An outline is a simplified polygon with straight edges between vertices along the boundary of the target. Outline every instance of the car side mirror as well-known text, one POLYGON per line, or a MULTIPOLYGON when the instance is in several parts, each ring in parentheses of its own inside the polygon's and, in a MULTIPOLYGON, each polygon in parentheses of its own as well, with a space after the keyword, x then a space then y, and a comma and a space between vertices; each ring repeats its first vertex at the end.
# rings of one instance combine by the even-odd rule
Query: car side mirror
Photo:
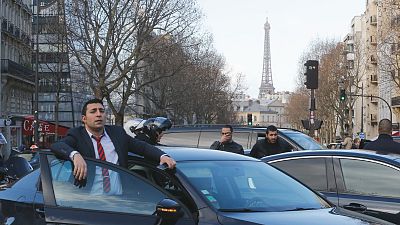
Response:
POLYGON ((175 225, 179 218, 183 217, 183 211, 182 213, 181 207, 177 202, 171 199, 167 198, 165 198, 158 203, 156 207, 156 214, 158 217, 158 222, 155 224, 166 225, 175 225))

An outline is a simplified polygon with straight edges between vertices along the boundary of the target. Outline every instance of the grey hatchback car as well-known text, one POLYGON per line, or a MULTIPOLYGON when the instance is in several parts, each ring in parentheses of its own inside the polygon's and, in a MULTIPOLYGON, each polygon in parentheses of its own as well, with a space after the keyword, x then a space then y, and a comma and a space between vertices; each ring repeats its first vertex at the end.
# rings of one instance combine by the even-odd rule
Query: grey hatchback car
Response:
MULTIPOLYGON (((170 146, 178 146, 200 148, 209 148, 213 142, 220 139, 222 125, 189 125, 185 126, 175 126, 166 131, 160 143, 161 145, 170 146)), ((297 130, 288 128, 278 128, 278 137, 282 140, 286 142, 292 147, 292 151, 305 150, 312 150, 325 149, 327 148, 305 134, 297 130)), ((245 151, 251 149, 254 144, 261 138, 265 138, 266 127, 233 126, 234 131, 233 140, 242 145, 245 151)))

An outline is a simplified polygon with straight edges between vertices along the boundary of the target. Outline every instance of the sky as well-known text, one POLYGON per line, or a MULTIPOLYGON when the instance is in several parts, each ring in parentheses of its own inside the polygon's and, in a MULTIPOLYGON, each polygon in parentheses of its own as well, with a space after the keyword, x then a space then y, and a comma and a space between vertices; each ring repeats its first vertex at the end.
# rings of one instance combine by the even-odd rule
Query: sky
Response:
POLYGON ((245 76, 244 81, 247 88, 246 93, 253 98, 257 98, 262 76, 264 45, 264 27, 267 17, 270 24, 271 66, 273 83, 276 91, 295 91, 300 56, 305 52, 312 42, 318 39, 334 39, 340 41, 344 40, 345 35, 349 33, 352 18, 365 12, 366 0, 246 0, 197 0, 203 14, 203 27, 214 36, 214 46, 219 53, 225 57, 228 72, 232 70, 232 74, 241 73, 245 76))

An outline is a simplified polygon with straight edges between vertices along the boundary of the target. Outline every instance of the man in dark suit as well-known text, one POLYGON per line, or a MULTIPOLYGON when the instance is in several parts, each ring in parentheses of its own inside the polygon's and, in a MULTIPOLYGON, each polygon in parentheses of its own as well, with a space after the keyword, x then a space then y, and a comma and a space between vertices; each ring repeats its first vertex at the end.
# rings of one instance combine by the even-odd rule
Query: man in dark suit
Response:
POLYGON ((375 150, 381 153, 395 153, 400 154, 400 143, 394 141, 392 137, 391 138, 392 130, 392 124, 390 120, 388 119, 381 119, 378 125, 378 131, 379 135, 377 139, 375 141, 369 142, 362 148, 364 149, 371 150, 375 150))
POLYGON ((74 169, 73 174, 77 180, 82 180, 86 178, 87 174, 87 166, 85 161, 82 156, 94 158, 117 164, 123 167, 127 167, 128 151, 144 156, 147 159, 163 164, 167 164, 169 168, 175 168, 176 162, 162 151, 155 147, 142 141, 134 139, 128 135, 122 127, 105 125, 106 117, 104 106, 102 101, 98 99, 93 99, 86 102, 82 110, 82 121, 85 126, 70 129, 66 137, 55 143, 50 147, 52 151, 57 156, 63 159, 72 161, 74 165, 74 169))
POLYGON ((233 127, 230 125, 224 125, 221 130, 221 137, 220 141, 215 141, 210 147, 210 149, 220 150, 224 151, 231 152, 244 155, 244 151, 242 145, 238 144, 239 143, 234 142, 232 137, 233 135, 233 127))

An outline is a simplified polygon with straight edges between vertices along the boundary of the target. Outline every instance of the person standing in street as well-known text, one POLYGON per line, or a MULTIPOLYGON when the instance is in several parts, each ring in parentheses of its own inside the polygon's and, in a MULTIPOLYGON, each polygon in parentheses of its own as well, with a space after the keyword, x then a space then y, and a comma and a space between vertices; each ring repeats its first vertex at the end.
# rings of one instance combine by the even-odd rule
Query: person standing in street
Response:
POLYGON ((254 146, 253 145, 252 149, 250 153, 250 156, 257 158, 261 158, 270 155, 286 152, 288 152, 292 150, 291 146, 286 142, 278 138, 278 131, 276 127, 272 125, 271 125, 267 127, 265 139, 258 140, 254 146))
POLYGON ((58 157, 65 160, 72 160, 74 167, 73 174, 77 180, 82 180, 86 178, 87 174, 87 165, 83 157, 95 158, 116 164, 126 168, 128 164, 128 151, 143 156, 151 161, 159 162, 161 164, 167 164, 169 168, 174 168, 176 164, 175 160, 171 158, 159 149, 145 142, 135 139, 128 135, 122 127, 113 125, 114 126, 105 125, 106 117, 105 109, 102 100, 98 99, 91 99, 85 103, 82 112, 82 122, 84 126, 73 128, 69 130, 66 137, 51 145, 51 151, 58 157))
POLYGON ((342 145, 343 149, 351 149, 353 144, 353 139, 350 137, 348 132, 346 132, 345 135, 344 142, 343 140, 342 145))
POLYGON ((400 154, 400 143, 394 141, 392 137, 391 138, 392 130, 392 124, 390 120, 388 119, 381 119, 378 125, 378 131, 379 135, 377 139, 373 141, 366 144, 365 145, 363 149, 369 150, 373 150, 378 151, 382 153, 393 153, 400 154))
POLYGON ((215 141, 210 147, 210 149, 220 150, 234 153, 241 154, 243 155, 244 153, 243 146, 233 141, 233 127, 230 125, 224 125, 221 130, 221 137, 220 141, 215 141))

